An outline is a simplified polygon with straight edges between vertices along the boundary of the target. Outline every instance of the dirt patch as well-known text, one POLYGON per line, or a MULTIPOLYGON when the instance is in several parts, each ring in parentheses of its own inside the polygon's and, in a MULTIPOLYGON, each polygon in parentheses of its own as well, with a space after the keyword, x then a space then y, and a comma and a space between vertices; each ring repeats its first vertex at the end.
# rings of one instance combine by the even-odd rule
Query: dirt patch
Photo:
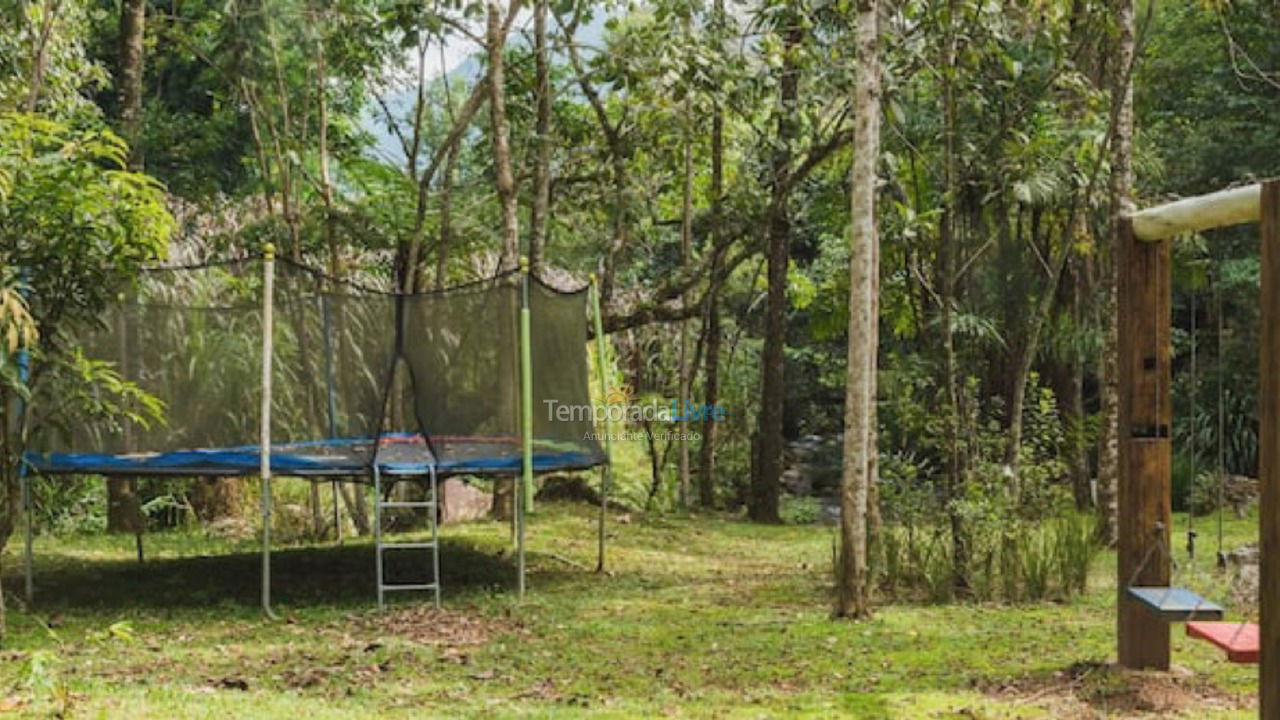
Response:
POLYGON ((1215 686, 1207 679, 1177 667, 1169 672, 1131 671, 1109 663, 1081 662, 1047 675, 1029 675, 981 688, 985 692, 1005 702, 1036 705, 1048 709, 1058 720, 1092 720, 1096 718, 1199 717, 1205 710, 1250 708, 1257 703, 1253 696, 1226 692, 1215 686))
POLYGON ((394 637, 424 645, 452 647, 472 647, 486 644, 496 635, 508 633, 526 633, 526 629, 517 622, 505 619, 484 617, 479 615, 430 607, 415 606, 396 609, 384 613, 359 617, 352 622, 349 632, 385 638, 394 637))

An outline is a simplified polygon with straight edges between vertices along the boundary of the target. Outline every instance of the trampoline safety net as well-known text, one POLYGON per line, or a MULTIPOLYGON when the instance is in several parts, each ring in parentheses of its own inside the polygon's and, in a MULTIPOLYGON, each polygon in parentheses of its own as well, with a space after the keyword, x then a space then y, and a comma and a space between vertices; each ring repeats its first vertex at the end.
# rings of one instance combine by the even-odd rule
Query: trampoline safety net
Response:
MULTIPOLYGON (((334 281, 306 268, 276 260, 273 313, 272 468, 274 473, 304 475, 359 475, 376 462, 383 472, 417 474, 434 464, 438 474, 515 474, 521 470, 519 316, 522 298, 521 275, 514 273, 443 292, 412 295, 384 293, 334 281)), ((33 466, 45 473, 218 475, 251 474, 258 472, 263 310, 261 260, 185 269, 147 271, 127 296, 93 327, 81 328, 68 339, 90 359, 111 364, 121 377, 160 401, 160 418, 131 421, 115 416, 78 418, 71 428, 34 437, 33 466)), ((587 413, 562 421, 547 411, 546 402, 589 407, 586 292, 563 293, 529 280, 534 422, 534 469, 538 472, 591 467, 605 460, 587 413)))

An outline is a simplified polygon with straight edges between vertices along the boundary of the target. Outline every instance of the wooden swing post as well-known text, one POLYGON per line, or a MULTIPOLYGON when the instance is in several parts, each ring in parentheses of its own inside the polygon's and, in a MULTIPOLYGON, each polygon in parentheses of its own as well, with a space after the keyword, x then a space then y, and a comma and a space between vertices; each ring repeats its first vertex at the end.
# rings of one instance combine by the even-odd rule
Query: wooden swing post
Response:
POLYGON ((1280 263, 1280 179, 1263 183, 1260 196, 1261 294, 1261 321, 1259 379, 1259 482, 1261 495, 1260 512, 1260 573, 1259 596, 1261 618, 1259 691, 1260 695, 1260 717, 1269 720, 1280 720, 1280 405, 1280 263))
POLYGON ((1131 668, 1168 669, 1170 658, 1170 634, 1168 624, 1128 595, 1129 586, 1168 586, 1171 570, 1168 555, 1158 550, 1161 542, 1167 548, 1171 516, 1171 385, 1170 352, 1171 303, 1170 240, 1146 242, 1136 238, 1131 218, 1120 219, 1117 254, 1118 364, 1119 397, 1118 416, 1119 439, 1118 538, 1118 657, 1121 665, 1131 668))

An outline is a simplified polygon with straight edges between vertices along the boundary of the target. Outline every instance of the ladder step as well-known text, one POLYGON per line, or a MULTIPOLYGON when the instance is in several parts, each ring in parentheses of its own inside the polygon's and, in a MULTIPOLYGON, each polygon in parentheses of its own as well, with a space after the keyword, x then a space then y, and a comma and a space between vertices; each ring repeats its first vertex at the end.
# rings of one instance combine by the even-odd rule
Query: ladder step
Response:
POLYGON ((397 591, 401 590, 408 591, 417 591, 434 590, 438 587, 436 583, 429 583, 425 584, 405 584, 381 585, 383 591, 397 591))
POLYGON ((432 501, 387 501, 379 503, 382 508, 427 508, 434 507, 436 503, 432 501))
POLYGON ((434 549, 437 543, 426 541, 428 542, 410 542, 382 543, 378 546, 380 550, 395 549, 434 549))

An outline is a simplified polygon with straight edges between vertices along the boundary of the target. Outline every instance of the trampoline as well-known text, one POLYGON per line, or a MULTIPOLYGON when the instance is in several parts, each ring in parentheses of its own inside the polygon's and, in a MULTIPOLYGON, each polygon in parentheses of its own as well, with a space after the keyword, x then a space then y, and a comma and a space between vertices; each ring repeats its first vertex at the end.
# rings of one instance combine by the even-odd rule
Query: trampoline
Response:
MULTIPOLYGON (((262 258, 148 270, 97 323, 73 331, 67 341, 91 360, 105 363, 156 401, 159 413, 133 406, 104 417, 78 417, 33 437, 22 478, 65 475, 203 477, 259 476, 262 480, 262 606, 270 615, 271 483, 273 475, 318 479, 346 479, 373 484, 379 607, 386 589, 419 589, 440 592, 436 527, 437 481, 446 476, 521 476, 515 504, 518 590, 524 590, 523 527, 535 473, 589 469, 607 463, 589 413, 552 413, 555 404, 588 408, 587 322, 596 308, 587 289, 565 293, 539 282, 526 268, 456 288, 423 294, 399 294, 335 279, 302 265, 276 259, 270 250, 262 258), (380 523, 382 507, 430 508, 431 543, 382 543, 380 523), (382 554, 385 549, 429 549, 435 578, 409 587, 383 584, 382 554), (429 488, 428 501, 385 501, 382 478, 422 480, 429 488)), ((41 385, 31 403, 57 408, 62 397, 79 389, 41 385)), ((26 588, 31 595, 30 491, 24 487, 27 504, 26 588)))

